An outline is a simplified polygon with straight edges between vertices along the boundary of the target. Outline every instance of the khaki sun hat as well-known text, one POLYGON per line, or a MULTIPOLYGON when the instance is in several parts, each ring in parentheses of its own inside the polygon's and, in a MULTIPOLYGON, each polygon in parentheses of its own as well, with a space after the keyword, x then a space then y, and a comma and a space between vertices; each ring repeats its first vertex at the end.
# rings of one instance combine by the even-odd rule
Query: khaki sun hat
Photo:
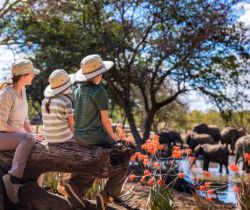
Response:
POLYGON ((34 67, 32 62, 28 59, 19 59, 17 60, 13 63, 11 68, 12 76, 16 76, 28 74, 33 72, 36 75, 40 73, 40 70, 39 70, 35 68, 34 67))
POLYGON ((74 77, 74 81, 79 82, 86 81, 109 70, 109 69, 113 67, 114 63, 115 62, 109 61, 103 61, 101 57, 99 55, 93 54, 95 55, 90 55, 83 58, 81 62, 81 69, 79 69, 76 73, 74 77))
POLYGON ((70 78, 68 74, 65 70, 61 69, 56 69, 58 70, 54 70, 49 77, 49 84, 46 88, 44 92, 44 96, 47 97, 52 97, 56 95, 57 94, 62 92, 68 88, 72 85, 70 78))

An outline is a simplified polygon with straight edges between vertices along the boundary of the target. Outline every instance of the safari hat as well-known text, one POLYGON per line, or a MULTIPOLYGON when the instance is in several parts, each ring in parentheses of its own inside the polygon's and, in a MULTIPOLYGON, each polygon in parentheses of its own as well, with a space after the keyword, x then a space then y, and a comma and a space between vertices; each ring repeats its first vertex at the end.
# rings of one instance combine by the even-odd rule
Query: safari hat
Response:
POLYGON ((46 88, 44 92, 44 96, 47 97, 52 97, 56 95, 57 94, 62 92, 68 88, 72 85, 70 78, 68 74, 65 70, 61 69, 56 69, 58 70, 54 70, 49 77, 49 84, 46 88))
POLYGON ((112 68, 114 64, 112 61, 103 61, 102 59, 99 55, 93 54, 95 55, 90 55, 83 58, 81 62, 81 69, 78 70, 75 75, 74 80, 74 81, 79 82, 86 81, 98 75, 102 74, 112 68))
POLYGON ((17 60, 13 63, 11 68, 12 76, 16 76, 28 74, 33 72, 36 75, 40 73, 40 70, 39 70, 35 68, 34 67, 32 62, 28 59, 19 59, 17 60))

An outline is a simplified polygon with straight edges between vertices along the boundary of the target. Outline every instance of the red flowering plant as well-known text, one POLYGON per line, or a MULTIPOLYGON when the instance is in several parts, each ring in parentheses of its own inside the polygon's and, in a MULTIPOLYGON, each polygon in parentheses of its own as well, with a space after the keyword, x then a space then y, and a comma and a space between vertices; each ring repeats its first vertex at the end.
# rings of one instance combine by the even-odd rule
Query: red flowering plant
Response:
MULTIPOLYGON (((245 176, 240 174, 239 171, 239 167, 235 164, 230 164, 229 166, 230 170, 234 172, 239 178, 241 182, 233 186, 233 192, 235 193, 238 203, 238 209, 250 209, 250 173, 249 173, 245 176)), ((243 154, 243 158, 248 158, 248 153, 243 154)), ((249 161, 247 160, 245 159, 245 162, 246 160, 249 168, 250 165, 250 159, 249 161)))
MULTIPOLYGON (((199 177, 194 177, 192 181, 196 182, 196 186, 195 191, 197 192, 193 194, 193 196, 196 202, 197 207, 201 209, 212 209, 215 207, 213 203, 210 202, 215 199, 218 198, 216 192, 228 186, 228 184, 223 185, 219 187, 213 187, 211 182, 199 183, 200 179, 199 177), (197 190, 201 192, 201 194, 205 194, 205 198, 198 195, 197 190)), ((230 164, 229 167, 230 171, 234 173, 240 180, 240 182, 232 187, 232 190, 236 195, 238 203, 238 209, 250 209, 250 173, 246 176, 240 174, 240 170, 237 164, 230 164)), ((212 175, 211 173, 207 171, 203 171, 203 175, 206 177, 211 177, 212 175)))
POLYGON ((165 162, 167 159, 170 164, 168 168, 164 170, 164 164, 163 159, 161 153, 164 148, 164 146, 159 143, 159 136, 155 134, 152 138, 147 140, 145 144, 142 145, 142 149, 144 153, 136 152, 134 156, 132 156, 130 160, 139 162, 140 165, 144 171, 142 175, 138 175, 132 174, 129 177, 130 181, 140 181, 141 184, 150 186, 150 190, 148 202, 148 206, 152 209, 173 209, 174 207, 171 195, 172 188, 178 179, 184 179, 185 174, 180 172, 176 174, 171 173, 176 159, 180 159, 184 155, 189 155, 193 152, 189 149, 183 150, 180 147, 176 146, 173 147, 172 156, 164 159, 165 162), (171 176, 171 180, 170 183, 166 184, 166 180, 171 176))

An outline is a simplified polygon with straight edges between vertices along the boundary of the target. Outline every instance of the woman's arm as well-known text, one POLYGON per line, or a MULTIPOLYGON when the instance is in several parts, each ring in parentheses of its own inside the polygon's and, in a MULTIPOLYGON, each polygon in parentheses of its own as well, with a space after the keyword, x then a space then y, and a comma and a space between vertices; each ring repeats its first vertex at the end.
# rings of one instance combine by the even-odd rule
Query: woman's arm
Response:
POLYGON ((29 133, 33 133, 31 126, 29 122, 25 121, 23 127, 25 131, 29 133))
POLYGON ((23 127, 26 132, 31 133, 36 137, 34 138, 38 141, 36 142, 40 142, 44 140, 44 135, 42 134, 34 134, 30 124, 28 121, 25 121, 23 127))
POLYGON ((108 111, 106 110, 101 110, 100 113, 101 117, 101 121, 103 126, 109 135, 113 140, 118 140, 117 137, 113 131, 111 123, 108 115, 108 111))
POLYGON ((69 115, 67 119, 68 121, 69 126, 71 131, 74 132, 74 115, 72 114, 73 115, 69 115))

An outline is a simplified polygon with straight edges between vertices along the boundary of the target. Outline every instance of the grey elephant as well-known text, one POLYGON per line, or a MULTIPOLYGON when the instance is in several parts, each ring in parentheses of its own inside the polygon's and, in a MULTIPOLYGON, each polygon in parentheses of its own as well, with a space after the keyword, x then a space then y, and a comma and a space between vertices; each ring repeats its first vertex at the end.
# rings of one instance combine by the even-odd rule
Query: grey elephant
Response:
POLYGON ((220 131, 217 126, 211 125, 208 126, 208 125, 204 123, 200 123, 202 124, 199 124, 195 126, 194 125, 193 132, 195 132, 201 134, 208 134, 213 138, 216 143, 218 143, 221 139, 222 141, 222 138, 220 132, 220 131))
POLYGON ((211 135, 205 134, 192 133, 187 136, 187 143, 189 146, 189 148, 193 150, 197 145, 202 144, 207 144, 205 143, 211 144, 215 144, 215 143, 214 139, 210 136, 211 135))
POLYGON ((242 157, 243 159, 243 170, 247 171, 248 173, 250 169, 250 166, 249 166, 247 161, 245 161, 243 155, 245 154, 243 153, 250 153, 250 135, 245 135, 247 136, 240 137, 237 141, 235 145, 235 153, 236 155, 235 164, 239 163, 238 162, 240 157, 242 157))
POLYGON ((228 158, 230 153, 227 147, 223 145, 219 144, 212 145, 210 144, 202 144, 204 145, 199 145, 195 147, 194 152, 196 158, 198 158, 200 155, 203 156, 203 170, 209 171, 209 163, 211 162, 215 162, 220 164, 220 167, 219 172, 222 173, 222 169, 223 165, 225 166, 227 174, 229 173, 228 168, 228 158))
POLYGON ((181 137, 180 133, 179 133, 175 131, 170 131, 166 132, 162 132, 160 135, 160 136, 159 140, 161 144, 168 144, 168 148, 171 148, 172 144, 175 145, 176 145, 177 141, 178 142, 181 144, 181 148, 183 145, 183 141, 181 137))
POLYGON ((222 143, 226 144, 227 145, 231 145, 231 149, 233 153, 235 149, 235 144, 238 138, 239 139, 241 137, 246 135, 246 133, 244 129, 240 128, 225 127, 221 132, 222 139, 222 143))

